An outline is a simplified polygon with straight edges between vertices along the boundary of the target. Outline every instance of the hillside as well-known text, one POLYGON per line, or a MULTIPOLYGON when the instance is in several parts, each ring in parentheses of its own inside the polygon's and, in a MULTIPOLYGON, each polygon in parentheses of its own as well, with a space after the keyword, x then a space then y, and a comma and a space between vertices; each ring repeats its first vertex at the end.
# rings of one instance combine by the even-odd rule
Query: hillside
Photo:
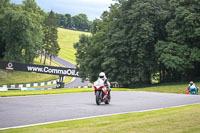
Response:
POLYGON ((66 29, 58 28, 58 42, 61 49, 58 56, 73 63, 74 64, 76 64, 75 53, 76 52, 74 48, 73 49, 73 45, 74 43, 79 41, 79 36, 82 34, 90 35, 90 33, 86 32, 75 31, 66 29))

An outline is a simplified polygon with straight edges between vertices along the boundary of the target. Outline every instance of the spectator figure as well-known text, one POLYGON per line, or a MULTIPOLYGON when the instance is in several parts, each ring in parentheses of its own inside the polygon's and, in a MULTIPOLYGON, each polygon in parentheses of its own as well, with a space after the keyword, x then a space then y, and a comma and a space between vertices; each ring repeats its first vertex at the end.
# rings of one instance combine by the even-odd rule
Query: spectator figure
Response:
POLYGON ((190 84, 188 85, 188 89, 192 95, 198 95, 198 88, 193 81, 190 81, 190 84))

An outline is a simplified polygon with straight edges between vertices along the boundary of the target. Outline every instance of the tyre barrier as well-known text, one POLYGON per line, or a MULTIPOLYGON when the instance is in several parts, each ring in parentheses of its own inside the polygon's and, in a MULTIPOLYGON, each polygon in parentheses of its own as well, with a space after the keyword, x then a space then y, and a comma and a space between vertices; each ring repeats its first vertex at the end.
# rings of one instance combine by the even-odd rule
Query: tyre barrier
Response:
MULTIPOLYGON (((50 90, 55 88, 23 88, 25 87, 19 88, 8 88, 0 87, 0 92, 5 91, 16 91, 17 90, 22 91, 35 90, 50 90)), ((94 88, 91 86, 76 86, 78 87, 74 86, 73 88, 94 88)), ((70 86, 70 88, 71 88, 71 87, 70 86)))
POLYGON ((93 88, 93 86, 75 86, 72 88, 93 88))
POLYGON ((18 91, 16 90, 21 91, 35 90, 49 90, 53 88, 0 88, 0 92, 3 91, 18 91))
POLYGON ((21 84, 7 85, 0 85, 0 91, 17 90, 41 90, 41 88, 33 88, 36 87, 42 86, 55 84, 60 80, 58 79, 56 80, 48 81, 39 83, 35 83, 21 84))

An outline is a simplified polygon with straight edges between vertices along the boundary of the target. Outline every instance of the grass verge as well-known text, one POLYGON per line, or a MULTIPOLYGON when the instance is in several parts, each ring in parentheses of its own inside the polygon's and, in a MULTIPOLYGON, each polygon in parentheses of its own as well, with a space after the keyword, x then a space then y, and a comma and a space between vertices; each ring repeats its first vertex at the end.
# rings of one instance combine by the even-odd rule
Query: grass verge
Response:
POLYGON ((5 75, 6 73, 6 78, 0 78, 0 85, 15 84, 31 83, 37 82, 41 82, 48 81, 54 79, 58 79, 59 77, 55 75, 41 74, 35 73, 31 73, 16 71, 4 71, 5 75))
MULTIPOLYGON (((170 83, 168 84, 160 84, 148 87, 140 88, 134 90, 138 91, 142 91, 153 92, 168 93, 184 94, 185 94, 187 87, 188 89, 188 84, 190 83, 170 83)), ((195 82, 196 85, 200 87, 200 82, 195 82)))
MULTIPOLYGON (((112 88, 112 91, 140 91, 153 92, 168 93, 185 94, 186 89, 188 84, 186 83, 179 83, 175 84, 164 84, 142 88, 135 89, 121 88, 112 88)), ((87 92, 92 92, 93 90, 93 88, 65 88, 61 89, 45 90, 25 91, 16 91, 0 92, 0 96, 3 97, 14 96, 18 96, 35 95, 54 94, 70 93, 87 92)), ((200 82, 195 83, 199 86, 200 82)))
POLYGON ((200 130, 200 104, 194 104, 196 105, 191 105, 180 107, 157 110, 145 112, 125 114, 108 116, 104 117, 86 119, 69 121, 42 125, 30 127, 14 129, 11 129, 0 131, 0 133, 57 133, 78 133, 76 132, 86 133, 136 133, 140 132, 145 133, 153 132, 158 133, 168 132, 179 133, 198 133, 200 130))
MULTIPOLYGON (((0 92, 0 97, 5 97, 16 96, 20 96, 35 95, 39 95, 54 94, 72 93, 88 92, 92 92, 95 90, 92 88, 63 88, 61 89, 44 90, 35 90, 21 91, 17 90, 17 91, 12 90, 14 91, 0 92)), ((133 89, 119 88, 112 88, 112 91, 134 91, 133 89)))
POLYGON ((57 94, 68 93, 72 93, 87 92, 91 92, 94 90, 91 88, 62 88, 64 89, 59 89, 45 90, 41 90, 25 91, 14 91, 0 92, 0 96, 3 97, 15 96, 19 96, 34 95, 40 95, 53 94, 57 94))

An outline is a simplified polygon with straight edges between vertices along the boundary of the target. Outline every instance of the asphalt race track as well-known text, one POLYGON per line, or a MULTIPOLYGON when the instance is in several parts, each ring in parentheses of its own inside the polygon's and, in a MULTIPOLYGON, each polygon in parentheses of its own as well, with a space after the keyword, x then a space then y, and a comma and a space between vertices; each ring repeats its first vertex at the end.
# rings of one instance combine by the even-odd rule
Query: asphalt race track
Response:
POLYGON ((138 111, 155 109, 171 107, 192 104, 196 103, 200 103, 200 96, 176 94, 155 93, 147 92, 138 92, 130 91, 132 92, 122 91, 112 91, 111 93, 112 99, 109 105, 102 104, 98 106, 95 102, 95 96, 93 92, 87 93, 79 93, 48 95, 31 96, 9 97, 0 97, 0 129, 19 126, 42 123, 56 121, 72 119, 95 116, 104 115, 123 113, 133 112, 138 111))
MULTIPOLYGON (((89 82, 90 81, 84 81, 83 83, 81 78, 74 78, 76 79, 72 82, 67 84, 65 84, 65 88, 71 88, 79 86, 88 86, 89 82)), ((75 68, 77 67, 73 64, 59 57, 54 58, 55 61, 67 68, 75 68)), ((56 86, 52 87, 52 88, 56 88, 54 87, 56 86)))

